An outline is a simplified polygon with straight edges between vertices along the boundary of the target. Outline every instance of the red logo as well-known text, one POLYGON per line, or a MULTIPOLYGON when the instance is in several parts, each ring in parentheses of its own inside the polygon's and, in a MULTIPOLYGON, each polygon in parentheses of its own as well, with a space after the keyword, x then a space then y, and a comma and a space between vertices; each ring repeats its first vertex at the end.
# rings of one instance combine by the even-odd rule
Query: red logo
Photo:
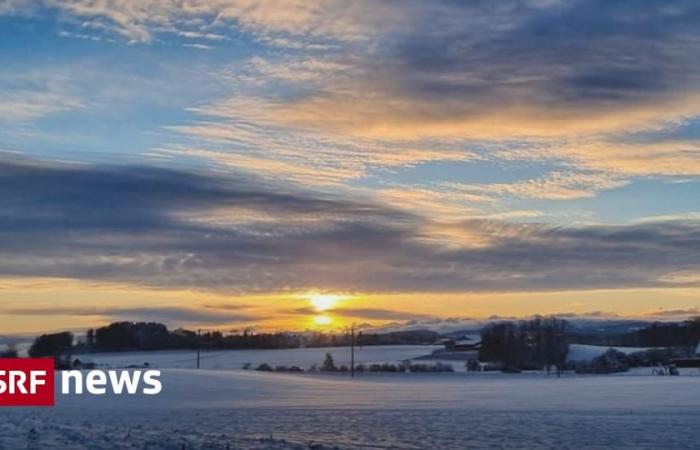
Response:
POLYGON ((0 406, 54 406, 54 360, 50 358, 6 359, 0 358, 0 406))

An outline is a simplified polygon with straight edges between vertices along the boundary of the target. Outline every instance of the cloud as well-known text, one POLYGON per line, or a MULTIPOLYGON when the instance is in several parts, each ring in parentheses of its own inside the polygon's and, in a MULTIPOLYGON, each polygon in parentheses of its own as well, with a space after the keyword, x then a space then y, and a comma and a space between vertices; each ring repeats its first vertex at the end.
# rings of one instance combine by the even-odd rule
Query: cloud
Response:
POLYGON ((425 314, 419 314, 407 312, 390 310, 375 308, 340 308, 329 311, 329 313, 346 317, 379 320, 426 320, 433 319, 433 316, 425 314))
MULTIPOLYGON (((107 29, 132 42, 146 43, 177 37, 186 46, 204 49, 244 32, 268 50, 212 70, 226 89, 188 109, 201 120, 168 127, 181 135, 149 153, 153 157, 192 157, 225 167, 233 166, 261 172, 268 177, 327 186, 347 184, 387 171, 433 162, 462 162, 485 158, 513 161, 544 160, 569 166, 526 182, 475 187, 507 198, 539 198, 551 200, 586 198, 644 176, 700 176, 697 142, 684 138, 637 140, 634 132, 659 133, 697 119, 700 102, 700 67, 697 56, 700 9, 694 1, 629 3, 594 0, 552 2, 501 0, 491 2, 417 1, 255 1, 251 0, 131 1, 45 0, 38 2, 12 0, 4 3, 0 13, 56 16, 62 24, 72 24, 77 29, 59 31, 66 36, 98 37, 107 29), (516 140, 532 144, 528 149, 514 149, 506 143, 516 140), (482 143, 502 144, 502 148, 485 148, 482 143)), ((31 118, 76 107, 70 98, 38 97, 30 93, 0 100, 0 114, 31 118)))
POLYGON ((209 45, 199 43, 195 43, 191 44, 187 43, 182 45, 191 48, 193 48, 201 50, 211 50, 215 47, 213 47, 209 45))
MULTIPOLYGON (((95 2, 87 0, 43 0, 44 10, 58 11, 64 20, 74 19, 85 27, 110 29, 135 42, 151 42, 157 34, 170 33, 188 39, 221 40, 227 31, 244 31, 266 43, 286 41, 290 46, 337 45, 323 55, 343 55, 316 61, 306 56, 280 64, 256 58, 261 73, 267 73, 267 79, 305 79, 316 84, 307 92, 270 105, 267 121, 374 136, 459 136, 496 138, 506 136, 569 136, 573 134, 610 132, 633 127, 656 127, 694 115, 700 100, 697 54, 697 27, 700 15, 697 4, 690 0, 676 1, 672 6, 661 0, 639 4, 601 0, 558 2, 502 0, 491 2, 355 1, 328 0, 307 2, 236 0, 195 0, 186 3, 160 0, 95 2), (318 71, 335 67, 351 67, 352 77, 336 73, 317 84, 318 71), (313 66, 314 62, 323 61, 324 66, 313 66)), ((4 9, 11 12, 23 9, 39 14, 37 3, 14 1, 4 9)))
POLYGON ((618 314, 609 311, 590 311, 586 312, 563 312, 551 314, 550 316, 556 317, 564 319, 613 319, 620 318, 618 314))
POLYGON ((203 38, 212 41, 222 41, 226 39, 226 36, 220 34, 212 33, 203 33, 192 31, 180 31, 176 33, 180 36, 191 39, 199 39, 203 38))
MULTIPOLYGON (((694 2, 647 2, 643 5, 597 0, 550 2, 500 0, 486 5, 482 2, 353 2, 350 6, 332 1, 281 5, 233 2, 230 8, 215 2, 182 9, 148 3, 173 24, 190 15, 204 17, 216 10, 216 26, 239 27, 268 43, 280 40, 303 51, 265 52, 242 61, 234 61, 215 73, 229 91, 189 109, 201 119, 193 123, 177 124, 167 128, 180 134, 177 144, 160 146, 153 154, 201 159, 219 166, 245 168, 273 178, 327 186, 345 185, 388 171, 434 162, 463 162, 487 159, 507 162, 546 161, 555 166, 551 173, 521 182, 471 186, 494 197, 557 200, 588 198, 646 176, 700 176, 697 141, 679 138, 638 140, 634 134, 668 131, 697 118, 700 101, 700 67, 697 63, 699 9, 694 2), (334 43, 313 50, 304 46, 323 35, 334 43), (357 38, 372 45, 356 45, 357 38)), ((139 21, 149 30, 148 21, 139 21)))
POLYGON ((80 108, 83 106, 81 102, 71 97, 55 93, 26 92, 20 92, 16 91, 11 93, 5 92, 0 93, 0 116, 3 120, 10 121, 24 121, 31 120, 51 114, 80 108))
MULTIPOLYGON (((400 311, 377 308, 333 308, 324 311, 324 314, 329 314, 333 316, 338 316, 348 318, 353 318, 385 321, 386 320, 434 320, 434 317, 426 314, 422 314, 400 311)), ((319 314, 317 309, 310 307, 301 307, 285 311, 287 313, 303 315, 315 315, 319 314)))
POLYGON ((69 111, 83 109, 86 105, 83 99, 72 89, 71 82, 67 79, 58 74, 39 74, 34 72, 18 74, 10 69, 0 75, 0 119, 7 122, 26 122, 54 114, 69 111))
POLYGON ((430 162, 464 162, 476 159, 475 153, 460 148, 453 143, 441 143, 430 145, 418 142, 398 142, 340 137, 330 134, 300 131, 279 126, 261 126, 256 124, 256 100, 244 101, 238 100, 206 108, 194 108, 193 112, 207 115, 209 120, 187 125, 172 126, 167 129, 180 133, 186 139, 185 144, 167 145, 152 150, 152 154, 168 157, 198 158, 222 167, 234 167, 240 170, 244 169, 269 178, 291 180, 303 185, 340 185, 369 176, 380 170, 394 170, 411 167, 430 162), (309 158, 311 152, 315 157, 309 158))
POLYGON ((395 11, 382 4, 373 5, 369 2, 357 2, 350 4, 338 0, 300 1, 275 0, 262 2, 255 0, 191 0, 185 3, 175 0, 144 0, 136 2, 129 0, 115 0, 107 2, 96 2, 88 0, 43 0, 36 2, 29 0, 6 0, 0 7, 0 14, 38 14, 41 7, 50 11, 57 11, 63 20, 72 19, 82 26, 95 29, 105 29, 122 36, 131 43, 150 43, 159 35, 171 33, 188 38, 200 38, 220 41, 220 33, 212 31, 236 27, 248 32, 263 41, 278 41, 286 39, 303 37, 309 41, 320 40, 365 41, 368 35, 376 33, 386 15, 384 10, 395 11))
POLYGON ((667 319, 676 319, 681 320, 700 316, 700 309, 696 308, 689 308, 685 309, 661 309, 653 311, 647 313, 646 316, 654 318, 667 319))
POLYGON ((486 184, 444 183, 441 187, 449 191, 462 192, 467 195, 520 198, 531 199, 566 200, 595 197, 600 191, 609 190, 623 186, 628 183, 623 179, 604 172, 588 172, 574 171, 564 172, 556 171, 539 178, 509 183, 494 183, 486 184))
MULTIPOLYGON (((567 162, 569 166, 585 170, 589 173, 606 176, 610 181, 640 177, 656 176, 673 177, 689 176, 694 177, 700 176, 700 144, 697 140, 677 138, 655 138, 637 139, 634 132, 615 136, 579 138, 526 147, 513 151, 498 151, 498 157, 510 162, 527 160, 567 162)), ((678 133, 677 126, 672 125, 663 131, 670 134, 678 133)), ((652 134, 661 133, 660 129, 652 132, 652 134)))
POLYGON ((222 324, 236 322, 244 322, 261 319, 253 315, 221 312, 213 312, 200 309, 164 306, 160 307, 117 308, 89 307, 77 307, 73 308, 67 307, 45 308, 17 308, 0 310, 0 314, 11 315, 47 316, 61 315, 68 316, 93 316, 113 320, 144 321, 155 321, 180 324, 185 323, 222 324))
MULTIPOLYGON (((700 260, 693 248, 700 246, 700 224, 695 221, 673 221, 635 224, 627 226, 596 225, 563 228, 542 224, 514 224, 496 220, 470 220, 451 225, 478 239, 470 241, 430 239, 435 224, 425 217, 368 201, 353 200, 261 182, 245 176, 223 177, 212 174, 133 166, 111 167, 5 161, 0 164, 0 274, 7 276, 39 276, 128 283, 142 286, 214 290, 235 293, 295 291, 314 289, 345 292, 453 292, 571 290, 607 288, 677 287, 672 275, 694 271, 700 260)), ((690 279, 681 286, 698 285, 690 279)))
POLYGON ((268 119, 371 136, 480 136, 489 138, 509 136, 567 136, 580 133, 595 133, 658 125, 693 114, 698 104, 698 68, 695 63, 696 41, 694 34, 700 16, 693 2, 680 2, 670 9, 665 2, 648 2, 642 7, 625 3, 591 0, 543 6, 534 2, 503 1, 483 3, 431 2, 407 2, 400 7, 409 13, 394 12, 397 17, 409 17, 412 21, 388 21, 386 32, 376 38, 376 52, 364 55, 354 66, 363 74, 349 78, 334 78, 316 92, 273 108, 268 119))
POLYGON ((204 308, 217 310, 232 311, 238 311, 246 309, 250 307, 250 305, 240 304, 202 304, 201 306, 204 308))
MULTIPOLYGON (((112 160, 107 152, 138 162, 131 166, 72 165, 0 159, 0 276, 57 277, 160 288, 179 288, 249 294, 313 289, 348 292, 479 292, 698 287, 700 222, 694 214, 668 215, 624 225, 583 225, 563 227, 541 222, 562 220, 557 208, 629 184, 622 197, 641 187, 640 179, 671 181, 700 177, 700 149, 695 130, 700 112, 699 6, 693 1, 668 2, 500 0, 487 2, 421 1, 382 1, 122 0, 8 0, 0 3, 0 14, 32 16, 64 38, 90 39, 91 54, 59 52, 50 62, 21 58, 0 77, 0 117, 7 122, 8 146, 94 161, 112 160), (145 167, 142 156, 174 164, 195 164, 201 171, 145 167), (168 48, 211 49, 185 66, 168 48), (123 138, 133 132, 135 149, 124 149, 123 138), (108 40, 139 46, 109 45, 108 40), (95 121, 106 127, 83 127, 95 121)), ((413 319, 401 311, 367 309, 338 312, 379 320, 413 319)), ((610 219, 609 202, 576 202, 602 212, 600 220, 610 219)), ((209 312, 246 313, 221 306, 209 312)), ((668 208, 684 208, 689 200, 683 199, 668 208)), ((595 219, 592 212, 577 209, 576 214, 595 219)), ((633 207, 624 217, 640 213, 633 207)))

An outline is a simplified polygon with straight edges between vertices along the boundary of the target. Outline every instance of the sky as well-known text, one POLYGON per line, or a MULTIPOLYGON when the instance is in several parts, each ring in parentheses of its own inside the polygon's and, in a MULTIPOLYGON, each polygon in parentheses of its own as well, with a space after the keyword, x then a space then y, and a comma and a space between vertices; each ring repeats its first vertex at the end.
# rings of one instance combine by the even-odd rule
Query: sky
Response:
POLYGON ((118 320, 157 320, 173 326, 268 330, 340 329, 350 324, 419 326, 486 318, 554 314, 568 316, 679 319, 700 313, 700 3, 690 0, 609 1, 605 0, 373 1, 349 0, 0 0, 0 318, 3 334, 85 328, 118 320))

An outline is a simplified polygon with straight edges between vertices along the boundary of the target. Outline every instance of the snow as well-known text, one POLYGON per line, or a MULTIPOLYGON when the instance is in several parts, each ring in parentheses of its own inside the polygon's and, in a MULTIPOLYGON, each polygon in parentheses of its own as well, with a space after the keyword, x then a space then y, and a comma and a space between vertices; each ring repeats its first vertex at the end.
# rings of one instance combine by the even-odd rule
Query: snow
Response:
POLYGON ((603 354, 612 348, 623 353, 628 354, 653 349, 650 347, 616 347, 600 346, 577 344, 572 344, 569 348, 569 352, 566 358, 570 361, 589 361, 603 354))
MULTIPOLYGON (((278 365, 297 366, 306 369, 313 365, 320 365, 324 360, 326 353, 331 353, 337 365, 350 365, 351 352, 349 347, 331 347, 272 350, 251 350, 201 351, 200 367, 212 369, 241 369, 246 362, 255 367, 265 362, 273 367, 278 365)), ((170 351, 137 352, 117 353, 101 353, 76 356, 84 361, 89 360, 99 364, 105 364, 115 367, 126 367, 130 365, 141 365, 148 362, 151 367, 166 368, 196 368, 196 351, 170 351)), ((367 364, 381 362, 397 362, 423 356, 442 346, 422 345, 404 345, 400 346, 377 346, 355 347, 355 364, 367 364)))
POLYGON ((309 448, 310 441, 319 448, 595 448, 691 448, 696 441, 696 426, 700 418, 700 376, 661 377, 638 372, 625 376, 572 376, 560 378, 529 374, 364 374, 353 380, 345 375, 282 374, 235 370, 164 369, 163 374, 164 393, 158 396, 58 396, 55 409, 25 409, 0 412, 0 448, 217 448, 268 449, 309 448))
MULTIPOLYGON (((200 359, 200 367, 210 369, 241 369, 247 362, 254 368, 263 363, 267 363, 273 367, 280 365, 287 366, 298 366, 305 370, 314 365, 321 365, 327 352, 332 354, 336 365, 350 365, 350 347, 332 347, 273 350, 248 350, 202 351, 200 359)), ((196 368, 196 352, 191 350, 170 351, 103 353, 76 356, 84 361, 92 361, 98 364, 113 367, 127 367, 131 365, 142 365, 147 362, 153 368, 196 368)), ((435 350, 444 348, 443 346, 423 345, 411 346, 377 346, 357 347, 355 351, 355 364, 365 364, 400 361, 428 356, 435 350)), ((588 361, 605 353, 611 347, 575 344, 571 344, 567 357, 569 361, 588 361)), ((465 371, 465 360, 477 357, 477 352, 454 352, 434 355, 425 359, 429 363, 439 362, 453 365, 456 371, 465 371)), ((635 347, 613 347, 623 353, 631 353, 650 349, 635 347)))
MULTIPOLYGON (((155 352, 146 354, 96 355, 95 361, 115 364, 152 362, 162 364, 163 393, 156 396, 82 396, 57 394, 56 408, 0 409, 0 448, 180 449, 184 448, 279 449, 335 448, 368 449, 399 448, 403 449, 532 448, 692 448, 697 443, 697 425, 700 421, 700 371, 687 369, 679 377, 653 376, 648 369, 636 369, 624 374, 609 376, 547 376, 541 373, 508 374, 494 373, 388 374, 363 373, 352 379, 346 374, 292 374, 223 369, 166 368, 180 352, 155 352)), ((300 364, 317 363, 324 350, 246 352, 244 358, 237 352, 226 352, 217 363, 236 369, 238 363, 300 364), (300 354, 309 360, 294 361, 300 354)), ((364 361, 400 359, 420 349, 375 348, 363 355, 364 361)), ((335 357, 342 361, 341 351, 335 357)))

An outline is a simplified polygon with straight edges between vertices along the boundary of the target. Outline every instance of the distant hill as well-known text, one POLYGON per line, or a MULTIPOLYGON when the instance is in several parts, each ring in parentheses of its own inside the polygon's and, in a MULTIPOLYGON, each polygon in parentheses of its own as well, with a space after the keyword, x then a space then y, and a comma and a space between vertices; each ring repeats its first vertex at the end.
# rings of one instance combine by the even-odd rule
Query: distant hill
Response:
MULTIPOLYGON (((641 320, 625 319, 602 319, 580 318, 563 318, 567 321, 569 328, 569 332, 577 334, 596 335, 613 335, 630 333, 651 326, 654 322, 641 320)), ((507 321, 517 322, 520 319, 497 319, 493 320, 487 320, 472 324, 468 327, 452 330, 441 334, 447 337, 451 337, 479 335, 483 328, 492 323, 507 321)))

